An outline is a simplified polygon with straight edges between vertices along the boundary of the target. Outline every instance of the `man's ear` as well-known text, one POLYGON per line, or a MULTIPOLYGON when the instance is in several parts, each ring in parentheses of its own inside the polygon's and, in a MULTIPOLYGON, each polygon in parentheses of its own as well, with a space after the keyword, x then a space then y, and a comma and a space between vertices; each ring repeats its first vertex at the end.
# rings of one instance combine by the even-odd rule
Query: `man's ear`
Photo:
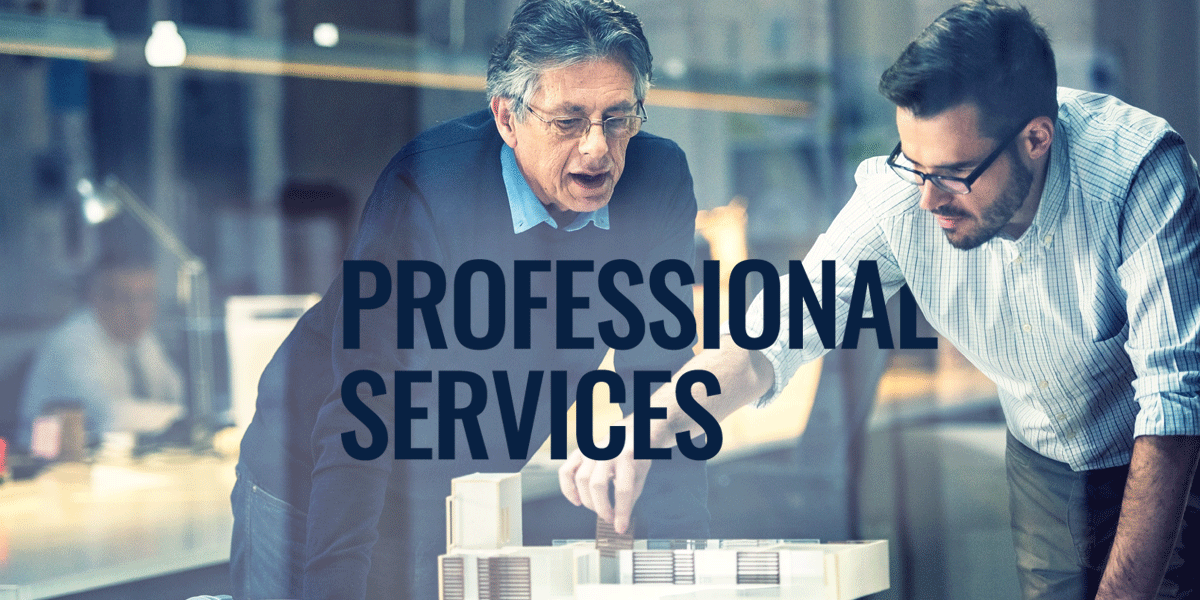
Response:
POLYGON ((1030 122, 1020 139, 1025 151, 1031 159, 1036 161, 1049 152, 1053 141, 1055 130, 1053 121, 1049 117, 1040 116, 1030 122))
POLYGON ((511 147, 516 147, 516 137, 514 129, 515 121, 515 116, 511 110, 511 100, 497 96, 491 99, 490 106, 499 133, 506 144, 511 147))

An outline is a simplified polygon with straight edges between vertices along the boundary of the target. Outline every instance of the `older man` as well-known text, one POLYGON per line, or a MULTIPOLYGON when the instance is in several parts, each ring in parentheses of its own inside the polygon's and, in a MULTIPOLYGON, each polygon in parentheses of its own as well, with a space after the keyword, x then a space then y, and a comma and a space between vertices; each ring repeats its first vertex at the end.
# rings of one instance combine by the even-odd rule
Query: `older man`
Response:
MULTIPOLYGON (((1020 583, 1026 599, 1194 597, 1200 587, 1200 491, 1194 479, 1200 443, 1200 251, 1197 171, 1180 137, 1163 120, 1108 96, 1056 87, 1055 61, 1046 33, 1025 10, 977 0, 951 7, 921 34, 883 75, 879 88, 895 105, 900 140, 890 156, 865 160, 856 173, 858 189, 804 261, 809 276, 821 273, 819 260, 836 260, 837 278, 812 283, 836 288, 837 338, 844 332, 859 261, 874 261, 886 296, 907 284, 932 325, 996 382, 1009 428, 1007 469, 1020 583)), ((769 400, 805 362, 822 353, 811 319, 805 319, 805 345, 781 338, 761 352, 734 348, 704 353, 693 366, 716 372, 726 393, 705 400, 717 417, 756 399, 769 400)), ((611 477, 635 482, 650 469, 627 453, 618 460, 599 464, 577 454, 559 474, 566 496, 624 524, 636 493, 636 484, 619 489, 612 501, 594 485, 611 477)), ((656 428, 654 438, 670 445, 675 431, 695 427, 677 407, 656 428)), ((747 319, 762 324, 765 306, 760 298, 747 319)), ((803 317, 783 302, 779 321, 803 317)))
MULTIPOLYGON (((596 0, 531 0, 521 5, 490 59, 487 78, 490 109, 443 124, 419 136, 396 155, 376 183, 342 277, 302 319, 263 374, 256 414, 243 440, 236 488, 232 572, 238 598, 436 598, 436 557, 445 551, 443 506, 451 478, 475 471, 516 471, 554 427, 556 396, 575 398, 581 376, 597 368, 606 350, 596 341, 606 322, 627 324, 625 317, 599 298, 598 272, 619 264, 621 292, 649 322, 677 322, 641 280, 667 259, 692 260, 696 206, 690 174, 681 149, 669 141, 640 132, 652 58, 637 18, 616 3, 596 0), (356 308, 377 293, 389 300, 369 311, 356 308), (434 297, 432 310, 412 308, 434 297), (506 415, 502 399, 516 408, 506 415)), ((642 533, 657 537, 702 537, 708 535, 704 463, 675 459, 648 481, 642 533)), ((674 371, 690 356, 690 338, 669 351, 647 337, 616 352, 616 370, 633 396, 633 371, 674 371)), ((677 306, 687 306, 690 291, 675 284, 677 306)))

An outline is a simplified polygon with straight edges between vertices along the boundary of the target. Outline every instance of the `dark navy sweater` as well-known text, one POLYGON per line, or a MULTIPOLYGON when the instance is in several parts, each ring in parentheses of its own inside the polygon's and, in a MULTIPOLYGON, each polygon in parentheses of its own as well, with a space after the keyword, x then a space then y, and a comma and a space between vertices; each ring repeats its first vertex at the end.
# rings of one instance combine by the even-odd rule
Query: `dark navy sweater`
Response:
MULTIPOLYGON (((403 148, 388 164, 369 199, 346 260, 376 261, 387 267, 393 291, 383 308, 361 312, 359 349, 346 349, 342 277, 338 277, 320 302, 304 315, 267 367, 260 382, 256 414, 241 444, 240 466, 263 488, 308 513, 305 598, 361 598, 375 541, 402 517, 384 504, 432 511, 449 492, 449 478, 469 473, 516 471, 551 432, 550 371, 568 372, 568 401, 575 401, 577 379, 598 367, 606 350, 596 327, 609 320, 620 335, 629 332, 629 322, 598 291, 598 272, 613 261, 632 260, 643 279, 637 286, 620 274, 613 281, 644 317, 647 330, 641 345, 616 353, 616 365, 627 391, 623 412, 632 410, 633 371, 675 370, 691 355, 690 346, 668 351, 652 341, 648 324, 659 320, 670 335, 680 332, 679 319, 651 294, 648 280, 655 265, 674 259, 692 265, 696 204, 684 153, 671 141, 643 133, 629 140, 625 167, 609 205, 610 229, 589 226, 571 233, 544 224, 515 235, 498 158, 502 142, 489 111, 481 111, 430 129, 403 148), (488 459, 472 458, 462 423, 455 423, 454 459, 438 458, 448 445, 438 441, 438 381, 444 371, 468 371, 487 384, 486 407, 478 419, 488 459), (503 339, 491 350, 470 350, 458 342, 454 308, 456 300, 469 301, 471 333, 478 338, 491 326, 484 275, 469 278, 470 293, 456 293, 456 273, 463 264, 482 258, 503 271, 503 339), (430 261, 446 276, 446 293, 436 307, 447 348, 432 349, 426 321, 408 310, 398 317, 415 331, 415 348, 398 350, 397 295, 423 297, 430 289, 426 275, 397 277, 397 261, 430 261), (382 457, 364 461, 349 457, 342 433, 354 431, 359 445, 369 446, 373 437, 343 403, 341 386, 347 375, 361 369, 378 373, 388 389, 376 398, 362 385, 358 395, 386 425, 390 440, 382 457), (525 389, 531 371, 544 371, 528 448, 509 448, 497 402, 494 372, 504 373, 510 383, 517 416, 524 414, 525 389), (411 448, 431 448, 432 460, 394 460, 396 372, 430 371, 433 381, 412 384, 412 406, 426 409, 427 419, 412 420, 411 448), (592 270, 573 273, 573 297, 586 298, 589 306, 570 311, 573 338, 593 340, 592 348, 570 349, 556 334, 559 316, 556 284, 571 262, 591 260, 592 270), (517 261, 549 261, 550 271, 529 274, 531 297, 547 298, 547 309, 533 309, 527 328, 514 310, 517 261), (529 348, 516 348, 514 333, 529 330, 529 348)), ((676 450, 674 459, 654 468, 638 506, 641 537, 707 536, 704 465, 682 458, 676 450), (674 479, 658 491, 654 474, 675 471, 674 479)), ((668 275, 674 293, 690 308, 690 288, 668 275)), ((361 278, 360 297, 375 292, 372 276, 361 278)), ((468 386, 459 383, 457 406, 467 404, 468 386)), ((441 522, 441 513, 418 516, 441 522)))

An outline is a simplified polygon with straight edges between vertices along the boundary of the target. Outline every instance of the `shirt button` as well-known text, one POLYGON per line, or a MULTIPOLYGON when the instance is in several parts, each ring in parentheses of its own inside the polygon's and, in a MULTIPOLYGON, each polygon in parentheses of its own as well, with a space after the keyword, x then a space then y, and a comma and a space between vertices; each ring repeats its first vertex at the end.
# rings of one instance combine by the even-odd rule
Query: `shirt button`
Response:
POLYGON ((1046 380, 1042 380, 1038 382, 1038 384, 1039 388, 1043 389, 1047 389, 1049 386, 1049 382, 1046 380))
POLYGON ((1056 418, 1060 421, 1066 421, 1068 417, 1065 413, 1061 413, 1056 416, 1056 418))
POLYGON ((1077 433, 1073 430, 1071 430, 1066 432, 1065 437, 1067 440, 1071 440, 1075 439, 1077 433))
POLYGON ((1019 255, 1012 261, 1012 264, 1017 265, 1021 264, 1023 261, 1023 256, 1019 255))
POLYGON ((1023 331, 1028 333, 1032 331, 1032 327, 1031 324, 1026 324, 1022 325, 1022 329, 1023 331))
POLYGON ((1053 235, 1048 235, 1044 237, 1044 242, 1046 245, 1050 245, 1052 243, 1053 239, 1053 235))

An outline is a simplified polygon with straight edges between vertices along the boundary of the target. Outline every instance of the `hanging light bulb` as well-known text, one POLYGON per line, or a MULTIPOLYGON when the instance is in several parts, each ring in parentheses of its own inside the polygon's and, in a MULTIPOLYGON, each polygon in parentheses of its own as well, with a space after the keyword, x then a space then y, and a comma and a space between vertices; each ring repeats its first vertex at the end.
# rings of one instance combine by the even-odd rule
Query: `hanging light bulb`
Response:
POLYGON ((313 37, 314 41, 318 46, 327 47, 335 47, 339 42, 339 29, 334 23, 320 23, 315 26, 313 30, 313 37))
POLYGON ((153 25, 151 34, 145 46, 145 54, 148 64, 155 67, 175 67, 183 64, 187 54, 186 45, 178 30, 176 24, 172 21, 158 21, 153 25))

